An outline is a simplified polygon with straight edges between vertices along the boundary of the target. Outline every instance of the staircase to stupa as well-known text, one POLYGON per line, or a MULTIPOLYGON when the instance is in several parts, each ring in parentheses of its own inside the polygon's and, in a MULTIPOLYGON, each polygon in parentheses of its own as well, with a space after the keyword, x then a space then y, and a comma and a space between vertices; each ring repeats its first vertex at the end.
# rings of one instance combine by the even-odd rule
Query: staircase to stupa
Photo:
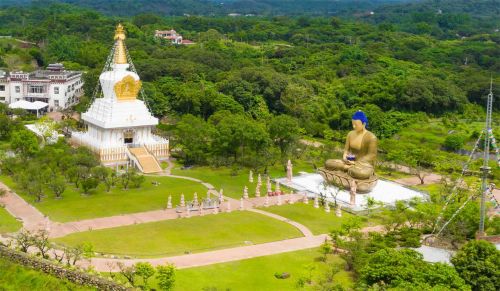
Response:
POLYGON ((136 158, 140 165, 142 169, 142 172, 147 174, 160 172, 163 170, 154 156, 150 154, 144 146, 140 146, 142 147, 134 147, 128 148, 129 152, 136 158))

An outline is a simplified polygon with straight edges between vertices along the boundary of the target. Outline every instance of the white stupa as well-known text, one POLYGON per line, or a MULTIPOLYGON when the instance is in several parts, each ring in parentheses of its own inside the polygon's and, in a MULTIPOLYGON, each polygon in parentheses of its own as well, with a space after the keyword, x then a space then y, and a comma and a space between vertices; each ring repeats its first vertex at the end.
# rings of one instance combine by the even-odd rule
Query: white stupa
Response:
POLYGON ((72 138, 75 142, 89 147, 98 154, 102 163, 106 165, 120 165, 129 164, 135 166, 143 172, 150 173, 162 171, 158 160, 168 159, 169 153, 169 141, 153 134, 152 131, 158 123, 158 119, 151 114, 143 100, 137 99, 142 84, 139 77, 131 65, 131 61, 128 57, 124 41, 126 36, 123 27, 120 23, 116 29, 114 46, 105 68, 101 74, 99 80, 101 90, 91 105, 87 112, 83 113, 81 117, 87 127, 87 132, 73 132, 72 138))

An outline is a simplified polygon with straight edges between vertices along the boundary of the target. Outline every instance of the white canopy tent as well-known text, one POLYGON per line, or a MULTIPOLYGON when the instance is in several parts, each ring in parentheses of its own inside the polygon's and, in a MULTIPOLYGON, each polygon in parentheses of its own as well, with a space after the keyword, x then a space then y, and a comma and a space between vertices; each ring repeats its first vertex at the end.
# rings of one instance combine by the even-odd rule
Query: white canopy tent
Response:
POLYGON ((15 109, 18 108, 24 109, 30 111, 35 111, 37 116, 38 118, 40 114, 40 110, 41 110, 45 108, 50 104, 43 102, 39 101, 31 102, 24 100, 20 100, 13 103, 9 104, 9 108, 15 109))

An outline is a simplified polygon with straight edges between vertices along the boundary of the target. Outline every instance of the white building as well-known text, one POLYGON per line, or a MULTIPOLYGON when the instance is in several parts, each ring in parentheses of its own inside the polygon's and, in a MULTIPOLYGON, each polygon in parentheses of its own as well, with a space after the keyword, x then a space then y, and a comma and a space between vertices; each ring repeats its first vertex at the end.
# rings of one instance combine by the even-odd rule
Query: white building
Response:
POLYGON ((30 73, 24 72, 0 72, 0 102, 13 105, 13 108, 20 107, 14 105, 17 102, 25 100, 17 105, 27 104, 26 102, 34 103, 35 101, 46 103, 44 111, 51 111, 64 109, 76 104, 83 94, 83 86, 82 73, 78 71, 67 71, 62 64, 51 64, 44 70, 38 70, 30 73))
POLYGON ((74 141, 80 144, 88 146, 98 154, 102 163, 108 165, 116 165, 131 164, 143 172, 150 173, 162 171, 158 160, 168 159, 169 141, 153 134, 152 131, 158 123, 158 119, 150 113, 145 103, 137 98, 142 84, 136 72, 131 71, 124 42, 125 38, 123 27, 118 25, 115 35, 115 45, 112 51, 112 64, 105 68, 99 79, 103 97, 96 98, 88 110, 81 117, 87 127, 87 132, 73 132, 72 136, 74 141))
POLYGON ((160 38, 162 38, 171 41, 173 45, 174 44, 190 45, 195 44, 192 40, 183 39, 182 35, 178 34, 175 30, 171 29, 172 30, 155 30, 155 37, 160 38))

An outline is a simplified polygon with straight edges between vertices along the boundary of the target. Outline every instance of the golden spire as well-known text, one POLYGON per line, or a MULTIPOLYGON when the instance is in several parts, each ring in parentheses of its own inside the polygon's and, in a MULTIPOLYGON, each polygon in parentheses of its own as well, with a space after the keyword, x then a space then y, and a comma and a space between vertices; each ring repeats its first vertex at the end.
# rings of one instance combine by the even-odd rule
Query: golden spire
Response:
POLYGON ((124 28, 121 24, 118 24, 117 29, 116 27, 114 39, 117 43, 115 48, 114 61, 115 64, 127 64, 127 60, 125 47, 124 43, 125 37, 126 39, 124 28))

